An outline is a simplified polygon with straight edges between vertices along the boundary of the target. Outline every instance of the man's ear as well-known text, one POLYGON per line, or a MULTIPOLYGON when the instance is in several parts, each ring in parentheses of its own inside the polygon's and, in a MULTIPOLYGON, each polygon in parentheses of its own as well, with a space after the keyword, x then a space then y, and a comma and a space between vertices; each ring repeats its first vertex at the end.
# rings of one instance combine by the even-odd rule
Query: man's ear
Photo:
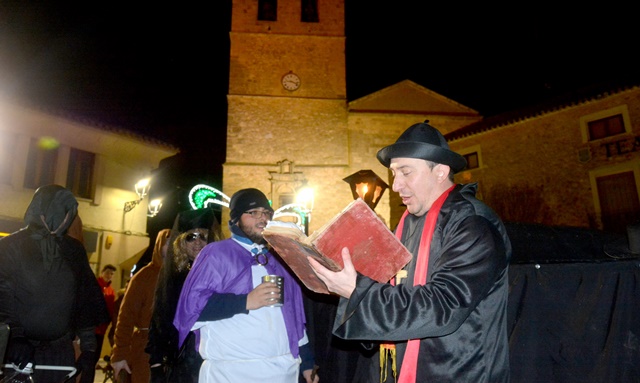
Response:
POLYGON ((437 167, 436 172, 438 181, 441 182, 448 179, 449 174, 451 170, 449 166, 444 164, 438 164, 437 167))

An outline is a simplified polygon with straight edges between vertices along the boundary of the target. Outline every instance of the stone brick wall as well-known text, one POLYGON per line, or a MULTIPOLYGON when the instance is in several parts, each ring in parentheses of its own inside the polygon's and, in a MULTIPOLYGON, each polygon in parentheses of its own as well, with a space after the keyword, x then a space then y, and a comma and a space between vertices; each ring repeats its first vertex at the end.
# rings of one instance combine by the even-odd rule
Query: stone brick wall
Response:
POLYGON ((252 163, 273 164, 286 158, 299 164, 346 165, 348 160, 348 150, 345 101, 341 100, 308 99, 250 96, 229 96, 229 112, 227 134, 227 149, 226 162, 231 163, 245 162, 252 163))
POLYGON ((624 135, 633 142, 633 137, 640 135, 640 89, 636 89, 571 106, 504 126, 450 143, 452 149, 462 151, 471 146, 479 146, 482 156, 481 168, 464 172, 457 177, 459 182, 479 182, 481 194, 489 204, 499 205, 506 199, 515 204, 535 222, 545 224, 590 227, 598 216, 591 177, 591 173, 604 168, 613 173, 618 169, 640 167, 640 144, 626 154, 606 157, 602 143, 612 140, 600 140, 594 143, 584 143, 580 121, 581 117, 623 105, 628 107, 633 133, 624 135), (591 152, 591 159, 585 162, 580 161, 579 152, 582 148, 591 152))
POLYGON ((346 83, 344 47, 345 37, 330 37, 265 34, 232 33, 231 38, 229 94, 248 94, 274 96, 330 99, 335 98, 346 99, 346 83), (290 71, 294 72, 301 78, 301 87, 293 92, 283 89, 280 78, 290 71))
MULTIPOLYGON (((393 143, 407 127, 427 119, 444 134, 472 124, 482 118, 477 112, 409 81, 351 102, 355 110, 350 110, 346 99, 344 15, 344 2, 340 0, 319 2, 320 23, 299 23, 299 0, 278 0, 279 13, 277 22, 256 21, 257 2, 253 0, 233 0, 226 161, 223 167, 223 192, 229 195, 241 188, 256 187, 268 194, 277 207, 279 190, 274 189, 270 176, 284 159, 293 162, 307 185, 315 189, 315 202, 310 228, 314 230, 338 213, 352 199, 349 187, 342 179, 360 170, 370 169, 390 185, 375 211, 394 229, 404 209, 396 193, 391 190, 393 180, 388 170, 377 161, 376 154, 383 147, 393 143), (284 90, 279 80, 291 70, 301 77, 302 86, 294 92, 284 90)), ((584 143, 581 119, 585 115, 627 104, 634 132, 626 135, 631 140, 640 134, 640 91, 636 89, 618 94, 604 94, 598 99, 552 110, 484 132, 450 142, 451 149, 465 153, 479 149, 481 168, 457 174, 456 182, 479 182, 479 198, 502 209, 511 218, 526 217, 529 221, 557 225, 589 226, 598 220, 597 194, 594 190, 595 175, 633 168, 640 186, 640 143, 631 152, 610 157, 602 156, 602 142, 584 143), (592 154, 589 161, 581 162, 578 152, 586 150, 592 154)), ((281 187, 292 189, 292 184, 281 187)))
POLYGON ((317 23, 300 23, 301 15, 301 0, 277 0, 278 6, 277 22, 261 21, 257 20, 258 0, 233 0, 232 17, 232 31, 237 31, 261 33, 287 33, 330 36, 343 36, 345 23, 344 10, 344 0, 328 0, 318 1, 318 15, 321 22, 317 23))

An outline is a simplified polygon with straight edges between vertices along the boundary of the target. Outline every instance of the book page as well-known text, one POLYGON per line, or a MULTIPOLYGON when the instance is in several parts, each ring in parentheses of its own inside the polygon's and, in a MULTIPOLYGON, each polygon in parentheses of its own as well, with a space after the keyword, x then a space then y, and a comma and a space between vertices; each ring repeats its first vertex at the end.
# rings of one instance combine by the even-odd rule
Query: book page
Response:
POLYGON ((267 223, 267 225, 263 231, 263 235, 275 234, 284 235, 295 240, 303 242, 308 238, 303 231, 293 222, 287 222, 272 220, 267 223))

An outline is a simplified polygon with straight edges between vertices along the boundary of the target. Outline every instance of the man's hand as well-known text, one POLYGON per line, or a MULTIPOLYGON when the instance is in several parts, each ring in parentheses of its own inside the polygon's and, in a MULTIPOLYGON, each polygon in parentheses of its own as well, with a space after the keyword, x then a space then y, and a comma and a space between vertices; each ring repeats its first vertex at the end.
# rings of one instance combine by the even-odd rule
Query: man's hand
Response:
POLYGON ((304 378, 306 383, 317 383, 321 380, 320 379, 317 373, 317 367, 313 369, 304 370, 302 374, 304 378))
POLYGON ((318 276, 327 286, 328 290, 348 299, 355 289, 356 283, 357 273, 352 263, 349 251, 347 247, 343 248, 341 253, 344 265, 343 271, 335 272, 331 271, 323 266, 311 257, 307 257, 310 264, 318 276))
POLYGON ((120 371, 124 369, 128 374, 131 374, 132 372, 126 360, 119 360, 121 361, 112 362, 110 363, 112 367, 114 370, 114 375, 117 377, 121 376, 120 375, 120 371))
POLYGON ((264 282, 259 285, 247 295, 247 299, 246 310, 254 310, 262 307, 274 305, 274 300, 277 300, 280 296, 280 290, 276 283, 272 282, 264 282))

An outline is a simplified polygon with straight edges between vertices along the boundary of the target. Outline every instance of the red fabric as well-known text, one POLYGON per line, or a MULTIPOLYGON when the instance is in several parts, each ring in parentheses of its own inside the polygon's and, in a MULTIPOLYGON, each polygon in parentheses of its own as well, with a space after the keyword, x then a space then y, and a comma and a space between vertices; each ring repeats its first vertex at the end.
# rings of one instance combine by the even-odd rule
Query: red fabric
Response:
MULTIPOLYGON (((111 282, 105 281, 102 277, 98 277, 97 280, 101 288, 106 301, 107 307, 111 319, 112 321, 114 316, 115 310, 115 291, 111 286, 111 282)), ((110 322, 106 322, 96 327, 96 334, 105 335, 110 322)))
MULTIPOLYGON (((434 233, 438 215, 443 204, 451 190, 456 186, 454 185, 446 191, 436 200, 428 211, 421 237, 414 277, 414 286, 425 284, 427 275, 428 267, 430 244, 434 233)), ((420 344, 420 339, 411 339, 408 342, 403 360, 398 383, 416 383, 418 356, 420 344)), ((397 238, 401 239, 404 220, 409 211, 405 211, 396 231, 397 238)))

